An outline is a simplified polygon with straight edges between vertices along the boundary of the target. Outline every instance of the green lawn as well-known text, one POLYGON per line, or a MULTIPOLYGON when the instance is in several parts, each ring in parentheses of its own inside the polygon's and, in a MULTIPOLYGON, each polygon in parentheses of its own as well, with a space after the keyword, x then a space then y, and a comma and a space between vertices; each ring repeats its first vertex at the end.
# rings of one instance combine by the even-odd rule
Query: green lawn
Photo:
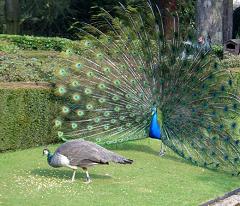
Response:
MULTIPOLYGON (((236 188, 240 185, 239 177, 232 177, 231 175, 221 172, 216 172, 194 166, 177 157, 168 150, 164 157, 159 157, 158 153, 160 146, 159 142, 148 139, 123 144, 111 149, 121 154, 136 161, 131 165, 122 165, 112 164, 108 166, 97 166, 90 169, 90 175, 94 181, 88 185, 83 183, 84 173, 79 169, 74 183, 69 182, 73 171, 66 169, 55 169, 48 166, 46 158, 42 156, 42 147, 20 151, 0 154, 0 205, 8 206, 19 205, 29 206, 30 205, 56 205, 87 206, 96 205, 110 206, 122 205, 127 206, 131 205, 151 206, 155 205, 168 206, 184 206, 197 205, 224 193, 236 188)), ((48 147, 53 150, 58 146, 56 144, 48 147)))

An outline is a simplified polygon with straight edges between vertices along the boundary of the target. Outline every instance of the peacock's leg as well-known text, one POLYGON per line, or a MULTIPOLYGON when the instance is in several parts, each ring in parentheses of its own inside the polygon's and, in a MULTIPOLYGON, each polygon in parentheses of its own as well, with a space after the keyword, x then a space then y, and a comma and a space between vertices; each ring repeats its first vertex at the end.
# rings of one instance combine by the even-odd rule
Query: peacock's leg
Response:
POLYGON ((83 168, 83 169, 86 173, 86 179, 85 183, 90 183, 91 181, 87 168, 83 168))
POLYGON ((165 155, 165 151, 163 143, 161 141, 161 148, 159 154, 159 156, 164 156, 165 155))
POLYGON ((74 169, 73 172, 72 178, 72 182, 74 182, 75 178, 76 169, 74 169))

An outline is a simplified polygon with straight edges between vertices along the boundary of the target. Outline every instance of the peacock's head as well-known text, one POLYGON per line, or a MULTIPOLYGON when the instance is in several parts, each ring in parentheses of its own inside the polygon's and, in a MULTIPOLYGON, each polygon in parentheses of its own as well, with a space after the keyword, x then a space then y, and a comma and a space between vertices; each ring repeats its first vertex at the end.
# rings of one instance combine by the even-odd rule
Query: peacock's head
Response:
POLYGON ((43 156, 46 155, 46 156, 50 153, 49 149, 45 148, 44 150, 43 148, 43 156))
POLYGON ((154 106, 151 110, 151 114, 153 115, 157 112, 157 108, 154 106))

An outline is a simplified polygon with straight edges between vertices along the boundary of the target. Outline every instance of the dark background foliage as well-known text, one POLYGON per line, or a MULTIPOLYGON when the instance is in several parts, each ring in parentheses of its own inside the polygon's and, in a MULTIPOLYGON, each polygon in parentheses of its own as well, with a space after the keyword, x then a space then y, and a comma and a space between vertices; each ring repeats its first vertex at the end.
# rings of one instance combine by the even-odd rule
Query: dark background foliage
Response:
MULTIPOLYGON (((81 22, 91 23, 100 28, 104 21, 99 14, 101 13, 101 8, 103 8, 109 12, 114 17, 118 16, 118 8, 120 4, 131 6, 131 7, 140 9, 144 12, 146 0, 92 0, 88 1, 84 0, 58 0, 60 1, 52 0, 5 0, 5 4, 9 6, 5 10, 6 16, 10 23, 13 21, 20 21, 12 26, 19 26, 19 28, 12 29, 9 25, 10 30, 5 33, 12 33, 23 34, 39 36, 58 36, 73 39, 79 38, 76 34, 76 30, 71 29, 72 24, 81 26, 81 22), (19 18, 15 17, 11 20, 12 16, 7 13, 11 10, 11 6, 16 10, 16 14, 11 14, 16 16, 19 15, 19 18), (17 10, 16 6, 18 2, 19 7, 17 10), (15 8, 11 5, 15 3, 15 8)), ((196 0, 183 0, 185 1, 175 0, 170 1, 162 0, 151 0, 152 4, 157 4, 161 9, 165 17, 164 11, 169 6, 173 6, 169 3, 173 2, 182 23, 181 26, 181 30, 186 31, 189 26, 194 27, 195 23, 195 4, 196 0)), ((107 29, 104 26, 103 29, 107 29)))

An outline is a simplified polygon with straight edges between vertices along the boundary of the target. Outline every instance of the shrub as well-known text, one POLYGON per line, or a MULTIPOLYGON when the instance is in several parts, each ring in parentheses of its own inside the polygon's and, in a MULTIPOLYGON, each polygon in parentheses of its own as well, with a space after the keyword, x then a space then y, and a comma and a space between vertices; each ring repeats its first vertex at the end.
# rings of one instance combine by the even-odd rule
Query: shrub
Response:
POLYGON ((56 132, 53 128, 53 119, 57 111, 57 102, 54 96, 53 96, 50 88, 45 86, 24 85, 24 87, 20 84, 8 83, 8 85, 1 83, 0 86, 0 132, 0 152, 8 150, 23 149, 35 146, 43 145, 59 141, 57 138, 56 132))
POLYGON ((72 57, 68 57, 64 52, 59 53, 54 51, 36 51, 20 50, 16 53, 12 53, 0 52, 0 82, 16 82, 23 81, 27 82, 31 81, 40 82, 44 81, 50 82, 54 81, 54 71, 59 68, 69 66, 69 62, 66 60, 71 58, 74 63, 79 57, 78 55, 74 56, 74 60, 72 57))
POLYGON ((223 59, 223 52, 224 54, 223 50, 223 46, 222 45, 214 44, 216 45, 212 45, 212 50, 213 52, 218 58, 223 59))
POLYGON ((54 52, 44 51, 46 52, 40 51, 21 51, 12 54, 10 53, 3 53, 0 57, 0 82, 33 81, 50 81, 53 79, 53 75, 54 69, 63 64, 63 61, 61 61, 61 58, 58 53, 54 52))
POLYGON ((240 55, 236 55, 228 54, 229 55, 225 55, 223 60, 220 61, 221 66, 223 66, 225 68, 239 68, 240 70, 240 55))
POLYGON ((79 54, 80 54, 88 49, 85 45, 85 41, 72 41, 67 39, 59 38, 54 38, 34 37, 28 36, 6 35, 0 35, 0 81, 8 82, 17 81, 53 81, 54 76, 53 74, 56 68, 63 67, 67 64, 67 59, 71 58, 67 54, 71 51, 76 56, 73 58, 73 62, 79 58, 79 54))
MULTIPOLYGON (((29 36, 11 35, 1 34, 0 37, 1 45, 3 41, 7 42, 6 41, 12 46, 18 47, 19 49, 32 50, 42 50, 53 51, 57 51, 61 52, 62 51, 66 51, 67 49, 71 49, 76 53, 81 53, 83 47, 80 41, 73 41, 68 39, 56 37, 39 37, 29 36)), ((4 47, 0 46, 0 50, 4 51, 4 47)))
MULTIPOLYGON (((15 45, 14 44, 14 43, 9 42, 6 40, 4 40, 0 39, 0 52, 3 51, 1 52, 14 53, 18 53, 16 52, 20 49, 15 45)), ((0 56, 1 58, 1 54, 0 56)))

